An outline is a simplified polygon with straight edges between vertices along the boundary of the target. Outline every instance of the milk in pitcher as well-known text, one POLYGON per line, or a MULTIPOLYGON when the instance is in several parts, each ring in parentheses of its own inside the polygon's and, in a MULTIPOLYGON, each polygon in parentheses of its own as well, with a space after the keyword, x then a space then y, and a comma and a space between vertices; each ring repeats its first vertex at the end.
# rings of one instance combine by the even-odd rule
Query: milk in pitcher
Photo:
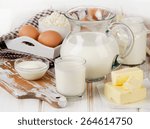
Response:
POLYGON ((65 50, 64 47, 61 51, 61 56, 71 55, 84 57, 83 58, 86 60, 86 79, 93 79, 97 78, 102 77, 110 72, 111 70, 112 63, 114 58, 118 53, 118 47, 116 42, 115 39, 110 36, 111 37, 107 37, 104 33, 96 32, 77 32, 79 33, 72 34, 68 40, 65 42, 70 42, 65 46, 65 50))
POLYGON ((130 17, 122 19, 122 22, 129 26, 133 32, 134 36, 134 44, 132 49, 129 55, 122 60, 121 61, 122 64, 132 65, 136 65, 140 64, 144 62, 146 58, 146 48, 147 36, 147 32, 143 22, 142 18, 138 17, 130 17))

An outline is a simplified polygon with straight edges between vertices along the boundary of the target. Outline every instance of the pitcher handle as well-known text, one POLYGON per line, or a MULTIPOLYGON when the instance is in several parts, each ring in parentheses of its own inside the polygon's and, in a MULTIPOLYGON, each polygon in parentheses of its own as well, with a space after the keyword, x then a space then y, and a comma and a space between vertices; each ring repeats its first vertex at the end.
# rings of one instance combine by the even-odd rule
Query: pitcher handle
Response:
MULTIPOLYGON (((109 27, 109 31, 110 29, 111 35, 112 33, 117 40, 118 44, 118 47, 121 40, 118 36, 119 33, 121 33, 119 32, 123 30, 125 35, 126 34, 127 34, 128 40, 128 44, 130 45, 127 46, 125 51, 124 52, 119 54, 119 58, 123 59, 129 55, 132 50, 132 49, 134 45, 134 35, 132 31, 126 24, 118 22, 116 22, 112 23, 109 27)), ((124 42, 122 45, 126 45, 124 42)), ((118 49, 121 51, 121 48, 118 49)))
MULTIPOLYGON (((150 57, 150 49, 147 45, 146 48, 146 52, 150 57)), ((149 33, 150 35, 150 29, 146 28, 145 29, 148 35, 149 33)))

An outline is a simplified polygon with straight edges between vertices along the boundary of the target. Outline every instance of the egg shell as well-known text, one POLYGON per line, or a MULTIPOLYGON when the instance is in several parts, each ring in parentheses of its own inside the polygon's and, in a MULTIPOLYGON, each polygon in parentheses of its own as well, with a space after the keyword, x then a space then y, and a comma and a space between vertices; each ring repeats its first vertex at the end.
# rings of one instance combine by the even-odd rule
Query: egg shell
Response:
POLYGON ((98 10, 101 11, 100 9, 94 8, 89 8, 87 12, 88 12, 88 16, 93 20, 97 20, 96 21, 98 20, 96 14, 96 13, 98 10))
POLYGON ((23 25, 19 30, 18 36, 27 36, 32 38, 36 40, 37 39, 38 39, 39 34, 40 34, 37 28, 31 25, 23 25))
POLYGON ((82 17, 81 21, 89 21, 89 18, 88 20, 87 16, 83 18, 82 17))
POLYGON ((39 36, 38 39, 38 41, 44 45, 51 47, 56 47, 57 46, 62 42, 63 38, 62 37, 58 32, 49 30, 49 31, 42 32, 39 36))

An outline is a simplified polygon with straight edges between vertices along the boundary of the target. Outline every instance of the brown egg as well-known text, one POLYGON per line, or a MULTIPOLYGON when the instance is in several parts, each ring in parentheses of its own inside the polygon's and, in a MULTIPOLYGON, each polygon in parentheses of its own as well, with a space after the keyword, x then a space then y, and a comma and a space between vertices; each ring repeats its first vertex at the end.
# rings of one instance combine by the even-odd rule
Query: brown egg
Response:
POLYGON ((39 36, 38 39, 39 42, 47 46, 51 47, 55 47, 59 45, 62 41, 63 39, 59 33, 58 32, 49 30, 49 31, 42 32, 39 36))
POLYGON ((32 38, 36 40, 37 38, 38 40, 39 33, 37 29, 38 28, 33 27, 35 26, 29 25, 23 25, 20 29, 18 35, 19 36, 27 36, 32 38))
POLYGON ((87 16, 83 18, 82 17, 81 21, 89 21, 89 18, 88 20, 87 16))
POLYGON ((94 20, 98 20, 95 14, 96 14, 97 8, 89 8, 87 12, 88 12, 88 16, 94 20))
MULTIPOLYGON (((82 26, 81 27, 81 31, 91 31, 88 27, 82 26)), ((82 17, 81 21, 90 21, 87 16, 83 18, 82 17)))

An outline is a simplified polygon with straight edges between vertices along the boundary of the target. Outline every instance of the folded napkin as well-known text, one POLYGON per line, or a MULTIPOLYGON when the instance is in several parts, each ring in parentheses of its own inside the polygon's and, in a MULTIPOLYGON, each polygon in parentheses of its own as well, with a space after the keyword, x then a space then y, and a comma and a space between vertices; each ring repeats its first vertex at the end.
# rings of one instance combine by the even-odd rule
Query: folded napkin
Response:
MULTIPOLYGON (((36 56, 31 54, 26 53, 13 50, 7 49, 0 49, 0 59, 10 60, 14 60, 19 58, 28 57, 37 57, 42 59, 43 57, 36 56)), ((46 59, 49 61, 49 67, 53 72, 54 64, 54 60, 50 59, 46 59)))

